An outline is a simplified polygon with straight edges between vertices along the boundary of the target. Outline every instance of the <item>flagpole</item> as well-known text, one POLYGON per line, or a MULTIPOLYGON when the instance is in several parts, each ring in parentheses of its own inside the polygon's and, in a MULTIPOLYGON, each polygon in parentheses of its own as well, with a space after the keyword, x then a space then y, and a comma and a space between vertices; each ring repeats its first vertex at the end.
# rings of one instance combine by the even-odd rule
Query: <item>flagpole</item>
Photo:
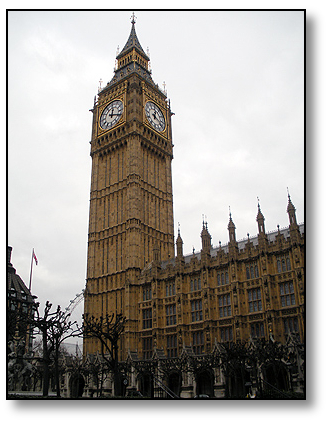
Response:
POLYGON ((31 293, 31 288, 32 276, 33 260, 34 251, 34 247, 32 251, 31 264, 30 275, 29 286, 29 290, 31 293))

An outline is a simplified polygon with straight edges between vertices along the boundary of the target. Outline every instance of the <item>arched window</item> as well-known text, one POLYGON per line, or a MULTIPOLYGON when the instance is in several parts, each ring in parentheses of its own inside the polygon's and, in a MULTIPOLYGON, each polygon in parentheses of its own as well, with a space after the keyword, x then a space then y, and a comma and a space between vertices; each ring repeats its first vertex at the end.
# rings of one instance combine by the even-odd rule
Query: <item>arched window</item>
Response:
POLYGON ((220 286, 221 284, 221 277, 220 272, 217 276, 217 285, 220 286))
POLYGON ((287 271, 290 271, 291 269, 290 259, 287 257, 286 259, 287 271))
POLYGON ((225 280, 226 282, 224 283, 228 284, 229 283, 229 279, 228 272, 226 272, 225 276, 225 280))
POLYGON ((249 267, 246 267, 246 278, 249 279, 250 279, 250 274, 249 267))
POLYGON ((285 259, 282 259, 282 271, 285 272, 286 270, 286 266, 285 259))
POLYGON ((255 266, 255 277, 258 278, 259 276, 258 266, 256 264, 255 266))
POLYGON ((254 277, 254 270, 253 266, 251 266, 250 271, 251 275, 251 279, 255 278, 254 277))
POLYGON ((277 260, 277 268, 279 274, 281 271, 281 264, 280 260, 277 260))

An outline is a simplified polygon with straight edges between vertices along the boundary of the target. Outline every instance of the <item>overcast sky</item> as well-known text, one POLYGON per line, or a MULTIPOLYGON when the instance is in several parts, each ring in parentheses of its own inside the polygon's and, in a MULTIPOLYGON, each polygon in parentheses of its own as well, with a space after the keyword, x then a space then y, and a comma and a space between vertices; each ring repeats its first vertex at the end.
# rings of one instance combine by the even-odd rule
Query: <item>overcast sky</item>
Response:
MULTIPOLYGON (((179 222, 186 255, 201 248, 202 215, 206 215, 213 246, 229 241, 227 228, 230 206, 238 240, 257 233, 257 196, 264 216, 267 232, 288 225, 287 204, 287 186, 297 211, 298 222, 304 221, 304 14, 296 11, 222 11, 158 12, 136 11, 136 32, 143 49, 149 48, 153 80, 162 87, 165 80, 168 97, 171 101, 174 147, 173 180, 175 236, 179 222)), ((123 49, 130 33, 132 11, 118 12, 18 11, 9 13, 8 34, 8 241, 13 248, 12 261, 18 273, 28 286, 32 247, 40 263, 33 268, 32 291, 43 305, 46 300, 64 307, 85 287, 88 219, 91 169, 90 144, 93 101, 101 78, 103 85, 112 79, 117 48, 123 49)))

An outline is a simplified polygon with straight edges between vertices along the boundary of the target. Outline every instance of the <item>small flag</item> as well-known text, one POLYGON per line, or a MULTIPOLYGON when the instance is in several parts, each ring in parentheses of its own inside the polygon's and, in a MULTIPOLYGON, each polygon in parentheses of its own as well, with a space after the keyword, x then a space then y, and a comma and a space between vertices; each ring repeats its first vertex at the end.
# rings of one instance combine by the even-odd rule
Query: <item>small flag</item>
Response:
POLYGON ((37 266, 38 262, 38 261, 36 256, 34 252, 34 248, 33 250, 33 254, 32 256, 34 259, 37 266))

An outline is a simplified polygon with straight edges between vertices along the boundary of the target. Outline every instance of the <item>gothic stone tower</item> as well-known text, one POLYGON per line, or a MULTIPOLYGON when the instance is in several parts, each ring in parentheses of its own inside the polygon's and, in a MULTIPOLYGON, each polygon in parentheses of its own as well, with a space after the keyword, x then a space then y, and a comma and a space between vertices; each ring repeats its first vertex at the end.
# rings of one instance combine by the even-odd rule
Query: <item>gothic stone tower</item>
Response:
MULTIPOLYGON (((91 147, 92 166, 88 244, 87 278, 84 312, 99 318, 102 314, 122 313, 127 319, 123 336, 120 343, 121 359, 126 358, 126 350, 136 348, 138 286, 142 269, 152 260, 167 260, 174 257, 173 206, 171 169, 172 151, 171 112, 166 95, 152 80, 148 57, 141 46, 137 37, 133 18, 130 36, 123 49, 116 57, 116 64, 113 78, 98 94, 98 100, 94 102, 91 147)), ((89 339, 84 341, 84 354, 98 352, 100 346, 95 340, 89 339)))

